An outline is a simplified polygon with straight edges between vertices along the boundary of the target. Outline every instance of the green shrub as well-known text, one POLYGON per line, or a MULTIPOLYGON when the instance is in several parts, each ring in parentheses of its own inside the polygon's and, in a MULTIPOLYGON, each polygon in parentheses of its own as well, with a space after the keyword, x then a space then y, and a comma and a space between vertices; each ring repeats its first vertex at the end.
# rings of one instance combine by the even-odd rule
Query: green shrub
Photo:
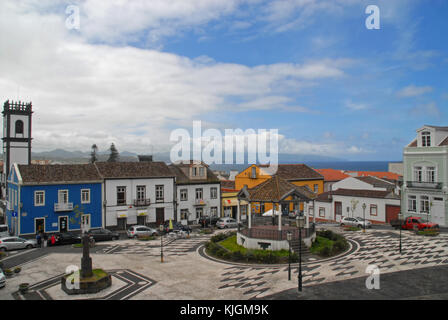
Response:
POLYGON ((322 256, 329 257, 331 255, 332 251, 331 247, 327 245, 326 245, 321 248, 320 253, 322 256))

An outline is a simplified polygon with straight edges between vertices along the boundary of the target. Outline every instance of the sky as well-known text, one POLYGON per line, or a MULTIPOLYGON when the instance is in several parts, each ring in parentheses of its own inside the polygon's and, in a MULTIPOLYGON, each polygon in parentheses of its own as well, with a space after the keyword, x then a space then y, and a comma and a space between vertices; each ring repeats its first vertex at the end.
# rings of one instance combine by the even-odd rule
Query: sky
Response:
POLYGON ((278 129, 279 153, 320 155, 352 160, 401 161, 403 148, 415 138, 417 129, 425 125, 448 125, 448 40, 448 2, 444 0, 208 0, 111 0, 107 1, 1 0, 0 8, 0 100, 33 101, 33 151, 49 151, 57 148, 88 151, 94 142, 103 151, 114 141, 118 150, 145 153, 169 151, 174 143, 168 140, 172 131, 181 128, 192 131, 193 121, 201 121, 203 129, 278 129), (366 29, 367 5, 376 5, 380 11, 380 29, 366 29))

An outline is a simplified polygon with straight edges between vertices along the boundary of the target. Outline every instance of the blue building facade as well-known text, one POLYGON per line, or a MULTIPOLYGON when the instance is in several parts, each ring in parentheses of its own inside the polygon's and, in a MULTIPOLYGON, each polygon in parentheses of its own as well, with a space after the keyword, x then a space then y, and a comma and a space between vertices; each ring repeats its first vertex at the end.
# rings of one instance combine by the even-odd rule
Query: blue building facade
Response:
POLYGON ((7 210, 6 217, 10 232, 16 235, 32 235, 40 231, 47 233, 74 231, 83 229, 98 228, 103 227, 102 210, 102 181, 91 169, 90 165, 16 165, 12 166, 8 179, 7 210), (91 174, 82 174, 83 168, 78 166, 84 166, 91 174), (77 168, 70 174, 71 166, 77 168), (81 176, 76 176, 77 170, 81 176))

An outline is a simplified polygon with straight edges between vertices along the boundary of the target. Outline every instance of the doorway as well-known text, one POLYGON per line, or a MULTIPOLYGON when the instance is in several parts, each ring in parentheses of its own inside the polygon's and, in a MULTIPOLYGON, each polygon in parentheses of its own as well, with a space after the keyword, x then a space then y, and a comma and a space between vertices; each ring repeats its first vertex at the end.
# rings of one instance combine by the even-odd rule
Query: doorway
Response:
POLYGON ((59 231, 60 233, 64 233, 68 231, 68 217, 66 216, 65 216, 57 218, 59 219, 59 231))
POLYGON ((146 225, 146 215, 142 216, 137 216, 137 225, 146 225))
POLYGON ((158 225, 163 224, 165 220, 164 209, 165 208, 156 208, 156 224, 158 225))
POLYGON ((335 202, 335 221, 339 223, 342 218, 342 202, 335 202))
POLYGON ((127 220, 127 218, 117 218, 117 226, 118 230, 126 230, 127 220))
POLYGON ((36 219, 35 220, 35 232, 36 234, 41 232, 45 232, 45 218, 38 218, 36 219))

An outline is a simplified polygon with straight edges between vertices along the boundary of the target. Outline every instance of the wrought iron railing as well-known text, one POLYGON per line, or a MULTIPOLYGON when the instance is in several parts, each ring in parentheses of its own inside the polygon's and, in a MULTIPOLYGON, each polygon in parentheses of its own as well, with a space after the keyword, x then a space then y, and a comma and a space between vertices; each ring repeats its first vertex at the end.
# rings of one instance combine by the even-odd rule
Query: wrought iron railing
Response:
MULTIPOLYGON (((264 239, 280 241, 287 240, 287 236, 288 232, 291 232, 291 237, 293 241, 299 239, 299 228, 283 230, 280 231, 278 230, 273 230, 262 228, 254 228, 250 228, 240 229, 240 233, 250 238, 260 239, 264 239)), ((315 232, 315 225, 311 223, 309 228, 301 228, 301 235, 302 239, 311 237, 315 232)))
POLYGON ((150 199, 134 199, 133 203, 135 207, 136 206, 149 206, 151 202, 150 203, 150 199))
POLYGON ((407 181, 407 187, 411 188, 415 188, 434 189, 442 189, 443 185, 443 183, 439 182, 429 182, 411 181, 407 181))
POLYGON ((65 203, 55 203, 54 206, 54 210, 55 212, 68 211, 72 211, 73 209, 73 204, 72 202, 69 202, 65 203))

